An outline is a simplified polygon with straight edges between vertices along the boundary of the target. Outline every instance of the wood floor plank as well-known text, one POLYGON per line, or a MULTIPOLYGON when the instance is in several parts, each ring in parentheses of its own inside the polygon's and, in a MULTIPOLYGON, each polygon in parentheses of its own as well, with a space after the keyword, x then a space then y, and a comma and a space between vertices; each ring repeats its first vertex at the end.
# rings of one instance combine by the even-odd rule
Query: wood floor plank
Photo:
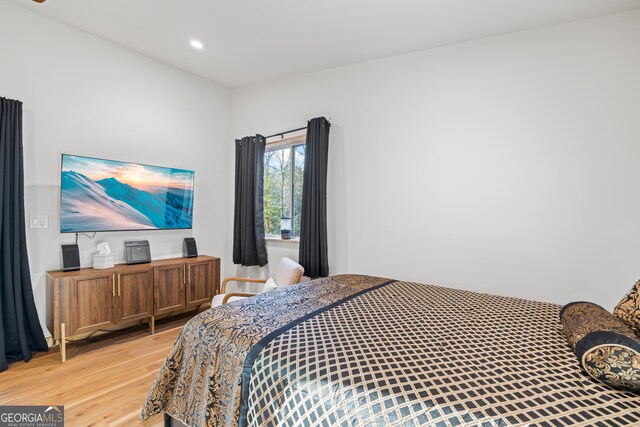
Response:
POLYGON ((127 416, 134 416, 136 420, 140 412, 153 378, 150 374, 148 377, 124 385, 109 392, 97 396, 78 405, 73 406, 68 411, 65 405, 65 421, 71 423, 72 425, 79 424, 85 417, 97 414, 110 425, 117 425, 115 421, 127 416))
POLYGON ((88 426, 103 427, 139 425, 145 427, 163 426, 163 416, 155 416, 142 423, 137 422, 140 412, 155 376, 185 323, 192 317, 191 313, 157 322, 156 334, 152 336, 143 328, 135 327, 101 336, 92 342, 82 341, 67 346, 68 361, 64 364, 60 363, 60 355, 57 349, 49 352, 37 354, 29 363, 16 362, 5 372, 0 374, 0 405, 65 405, 65 424, 69 426, 88 426))
POLYGON ((78 371, 68 370, 64 372, 60 371, 60 375, 68 375, 68 380, 54 389, 49 386, 50 382, 56 380, 50 376, 41 376, 39 382, 25 386, 21 383, 8 385, 7 390, 9 397, 4 399, 7 404, 16 404, 32 395, 38 396, 40 400, 58 401, 70 399, 74 400, 74 395, 79 395, 87 391, 77 386, 92 381, 100 384, 102 390, 120 386, 122 379, 120 375, 113 372, 124 372, 128 378, 140 377, 150 373, 149 366, 153 366, 156 373, 167 354, 167 350, 163 349, 146 354, 138 355, 122 355, 123 362, 107 367, 102 367, 93 372, 89 369, 78 371), (136 369, 129 368, 135 364, 136 369))

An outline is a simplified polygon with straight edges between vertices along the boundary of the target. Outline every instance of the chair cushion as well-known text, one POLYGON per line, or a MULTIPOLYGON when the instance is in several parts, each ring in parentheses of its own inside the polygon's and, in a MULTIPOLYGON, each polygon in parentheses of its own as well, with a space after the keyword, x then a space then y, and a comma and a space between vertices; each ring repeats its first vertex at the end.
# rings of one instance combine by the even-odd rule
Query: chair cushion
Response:
POLYGON ((563 307, 560 314, 563 331, 575 353, 583 369, 591 376, 597 380, 615 388, 633 391, 640 391, 640 341, 630 328, 615 316, 598 305, 587 302, 573 302, 563 307))
POLYGON ((275 281, 279 287, 285 287, 294 284, 295 280, 298 275, 298 273, 302 274, 304 272, 304 268, 299 264, 291 259, 286 257, 283 257, 280 262, 277 269, 276 273, 274 277, 275 281))
POLYGON ((640 281, 638 281, 616 306, 613 313, 635 332, 636 334, 640 334, 640 299, 639 295, 640 281))
POLYGON ((222 303, 223 299, 226 294, 217 294, 212 298, 211 307, 216 307, 222 305, 222 303))
POLYGON ((268 278, 262 288, 261 293, 265 293, 272 292, 278 289, 278 285, 276 283, 273 278, 268 278))
MULTIPOLYGON (((223 305, 223 301, 224 297, 228 294, 219 294, 214 296, 212 300, 211 305, 212 308, 223 305)), ((247 298, 243 296, 231 296, 227 301, 227 303, 244 299, 245 298, 247 298)))

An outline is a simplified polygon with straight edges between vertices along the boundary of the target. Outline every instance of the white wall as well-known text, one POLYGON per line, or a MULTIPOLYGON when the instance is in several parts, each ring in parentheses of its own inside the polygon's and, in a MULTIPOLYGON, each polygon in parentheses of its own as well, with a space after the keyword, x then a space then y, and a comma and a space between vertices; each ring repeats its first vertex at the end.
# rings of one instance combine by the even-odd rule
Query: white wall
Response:
POLYGON ((640 10, 430 50, 240 88, 232 93, 232 132, 235 137, 299 127, 312 117, 322 115, 331 118, 329 204, 330 273, 364 273, 560 303, 586 298, 612 308, 640 275, 640 181, 637 172, 640 155, 640 10))
POLYGON ((93 241, 81 236, 79 241, 83 266, 91 266, 97 242, 108 241, 115 253, 117 261, 122 259, 124 240, 149 239, 153 258, 181 256, 183 238, 191 235, 196 238, 200 253, 221 256, 225 255, 228 223, 227 191, 232 185, 228 160, 232 146, 229 135, 229 114, 230 90, 30 12, 7 2, 0 0, 0 96, 22 100, 24 104, 26 207, 27 214, 47 214, 50 219, 50 229, 29 229, 27 235, 36 304, 42 321, 52 316, 51 300, 45 285, 45 271, 61 268, 60 244, 75 242, 73 235, 59 233, 60 154, 68 153, 196 170, 194 230, 117 233, 99 233, 93 241))
MULTIPOLYGON (((194 230, 98 234, 95 240, 80 238, 83 265, 89 266, 97 243, 107 240, 120 258, 124 239, 150 239, 153 258, 180 256, 182 238, 195 235, 200 252, 223 257, 223 276, 236 272, 265 276, 266 270, 236 268, 231 262, 233 137, 273 132, 301 126, 311 117, 324 115, 332 119, 329 191, 330 273, 359 272, 562 303, 579 299, 593 300, 611 308, 639 276, 640 184, 634 174, 640 153, 640 54, 640 12, 631 12, 430 50, 234 89, 232 99, 229 90, 0 0, 0 95, 24 101, 26 197, 27 214, 49 214, 50 229, 27 231, 36 303, 43 323, 52 315, 44 279, 45 271, 60 268, 60 244, 73 242, 74 236, 59 234, 59 160, 62 152, 185 168, 197 171, 194 230)), ((282 255, 298 258, 295 242, 268 242, 272 269, 282 255)))

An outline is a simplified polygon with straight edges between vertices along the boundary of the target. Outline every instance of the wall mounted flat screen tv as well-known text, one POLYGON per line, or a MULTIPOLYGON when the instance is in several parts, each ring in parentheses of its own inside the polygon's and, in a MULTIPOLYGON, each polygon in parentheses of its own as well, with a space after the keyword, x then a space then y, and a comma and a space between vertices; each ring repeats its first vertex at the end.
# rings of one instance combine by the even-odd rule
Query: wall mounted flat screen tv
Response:
POLYGON ((144 230, 177 229, 192 229, 193 209, 194 171, 147 165, 142 164, 63 154, 61 173, 61 201, 60 232, 65 233, 144 230))

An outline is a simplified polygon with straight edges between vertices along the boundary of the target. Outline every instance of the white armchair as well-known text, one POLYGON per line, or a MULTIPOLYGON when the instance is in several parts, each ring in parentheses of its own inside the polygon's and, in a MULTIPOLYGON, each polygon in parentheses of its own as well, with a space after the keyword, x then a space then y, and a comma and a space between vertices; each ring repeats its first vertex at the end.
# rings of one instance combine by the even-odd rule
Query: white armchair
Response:
POLYGON ((253 293, 227 293, 227 284, 232 281, 240 282, 259 283, 263 283, 263 285, 258 293, 270 292, 280 288, 286 287, 295 284, 299 283, 304 272, 304 268, 301 265, 289 258, 283 257, 278 265, 275 276, 268 279, 258 279, 235 277, 225 278, 221 286, 221 294, 215 295, 212 301, 212 307, 218 306, 233 301, 257 295, 253 293))

